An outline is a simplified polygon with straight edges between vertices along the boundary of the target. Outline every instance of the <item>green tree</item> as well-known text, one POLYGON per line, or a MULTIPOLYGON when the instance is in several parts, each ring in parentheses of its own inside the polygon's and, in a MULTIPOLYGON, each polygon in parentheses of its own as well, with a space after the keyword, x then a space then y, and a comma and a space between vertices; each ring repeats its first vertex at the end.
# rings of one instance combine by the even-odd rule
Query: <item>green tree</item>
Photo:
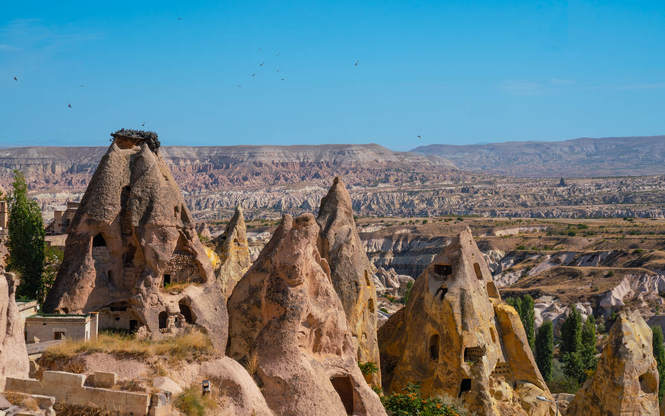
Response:
POLYGON ((561 330, 561 351, 562 355, 566 353, 574 353, 579 352, 582 348, 582 317, 579 311, 573 306, 568 316, 563 322, 561 330))
POLYGON ((553 325, 550 320, 545 320, 537 331, 535 343, 536 362, 543 378, 547 382, 551 382, 553 375, 553 354, 554 348, 553 325))
POLYGON ((45 253, 44 248, 45 230, 39 205, 34 201, 28 198, 28 191, 24 175, 15 169, 15 177, 12 186, 12 191, 7 198, 9 209, 8 234, 8 241, 9 257, 7 266, 8 270, 20 274, 21 284, 18 288, 17 293, 19 297, 35 299, 42 303, 46 295, 43 282, 45 253))
POLYGON ((665 349, 663 345, 663 333, 661 328, 658 324, 651 327, 653 334, 652 342, 654 359, 656 359, 660 382, 658 391, 659 401, 662 402, 665 392, 665 349))
POLYGON ((516 298, 510 298, 506 299, 507 303, 515 308, 519 315, 527 336, 528 341, 531 348, 533 351, 535 348, 535 313, 534 306, 535 306, 533 298, 529 294, 516 298))
POLYGON ((414 283, 413 281, 409 281, 407 284, 405 293, 403 297, 403 303, 406 305, 408 303, 410 296, 414 283))
POLYGON ((570 313, 563 323, 561 331, 561 350, 562 360, 564 364, 564 372, 566 376, 576 380, 581 384, 586 378, 585 365, 583 357, 583 353, 582 334, 583 330, 582 323, 582 317, 579 311, 573 306, 570 313))
POLYGON ((587 375, 589 375, 595 371, 597 364, 596 336, 595 319, 591 314, 587 319, 583 326, 582 335, 582 350, 581 352, 584 369, 586 370, 587 375))

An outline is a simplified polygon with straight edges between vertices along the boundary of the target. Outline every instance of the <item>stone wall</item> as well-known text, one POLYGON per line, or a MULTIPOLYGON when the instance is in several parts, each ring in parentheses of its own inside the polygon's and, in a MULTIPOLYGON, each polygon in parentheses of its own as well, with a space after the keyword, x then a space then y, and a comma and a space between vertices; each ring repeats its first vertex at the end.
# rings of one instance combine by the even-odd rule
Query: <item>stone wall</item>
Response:
MULTIPOLYGON (((65 403, 71 405, 94 406, 113 411, 119 412, 123 415, 131 415, 136 416, 149 414, 157 416, 171 414, 171 396, 167 393, 158 393, 151 395, 143 393, 139 393, 84 386, 86 376, 82 374, 77 374, 53 371, 44 371, 42 380, 19 378, 7 378, 5 390, 34 395, 53 396, 58 403, 65 403)), ((101 373, 99 378, 95 372, 92 380, 105 378, 101 373)), ((105 383, 111 386, 115 383, 105 383)))

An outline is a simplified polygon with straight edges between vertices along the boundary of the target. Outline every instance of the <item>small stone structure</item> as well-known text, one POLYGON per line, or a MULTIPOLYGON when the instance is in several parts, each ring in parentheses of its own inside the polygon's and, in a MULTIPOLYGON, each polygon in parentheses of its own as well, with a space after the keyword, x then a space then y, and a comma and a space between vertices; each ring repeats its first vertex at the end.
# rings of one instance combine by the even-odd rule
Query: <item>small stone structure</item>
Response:
POLYGON ((99 327, 145 331, 155 338, 177 334, 191 325, 205 329, 215 347, 223 349, 226 344, 227 316, 225 301, 217 284, 210 260, 196 233, 194 221, 185 203, 181 192, 168 167, 158 152, 159 142, 155 133, 124 129, 112 134, 113 142, 102 159, 87 188, 68 230, 63 261, 54 284, 42 306, 45 313, 76 314, 99 312, 99 327))
POLYGON ((56 403, 64 403, 70 405, 93 406, 126 415, 139 416, 167 416, 172 413, 171 393, 165 392, 150 394, 116 390, 109 389, 115 384, 115 373, 94 373, 91 378, 95 387, 89 387, 84 385, 87 375, 55 371, 44 371, 42 380, 23 378, 16 378, 8 377, 5 390, 33 395, 51 396, 55 398, 56 403))
POLYGON ((419 382, 424 396, 437 395, 462 398, 469 410, 481 416, 491 416, 507 414, 541 416, 550 414, 549 405, 535 398, 541 396, 551 399, 550 393, 537 367, 517 311, 502 300, 483 257, 474 240, 470 229, 466 228, 428 267, 415 281, 407 306, 394 315, 379 330, 379 338, 384 387, 390 392, 402 392, 409 382, 419 382))
POLYGON ((13 273, 4 273, 4 267, 0 264, 0 392, 5 384, 5 377, 11 376, 20 377, 27 377, 29 370, 29 360, 26 348, 23 331, 23 322, 20 317, 18 308, 15 301, 15 294, 19 281, 13 273))
POLYGON ((0 235, 8 233, 7 232, 7 228, 9 217, 9 213, 6 201, 0 200, 0 235))
POLYGON ((68 201, 66 204, 66 208, 64 211, 56 210, 54 212, 54 219, 49 225, 46 230, 47 234, 58 235, 67 233, 69 227, 75 215, 80 203, 76 202, 68 201))
POLYGON ((66 339, 77 340, 93 340, 97 338, 98 330, 98 314, 93 312, 89 314, 35 314, 25 319, 25 332, 27 343, 36 338, 43 341, 66 339))
POLYGON ((638 311, 622 312, 610 330, 608 340, 599 360, 594 376, 585 383, 572 400, 565 415, 574 416, 630 416, 634 415, 659 416, 659 404, 658 397, 659 375, 652 349, 652 332, 638 311))

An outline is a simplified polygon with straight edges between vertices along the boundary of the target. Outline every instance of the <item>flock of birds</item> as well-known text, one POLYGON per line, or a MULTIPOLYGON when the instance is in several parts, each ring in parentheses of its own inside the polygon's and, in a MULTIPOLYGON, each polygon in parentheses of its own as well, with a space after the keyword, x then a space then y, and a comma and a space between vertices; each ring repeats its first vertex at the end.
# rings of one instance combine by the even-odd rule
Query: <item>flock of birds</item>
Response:
MULTIPOLYGON (((263 61, 259 66, 261 68, 267 62, 263 61)), ((73 108, 71 104, 72 103, 68 103, 68 108, 73 108)), ((359 61, 359 59, 355 64, 354 66, 358 67, 359 61)), ((275 58, 279 57, 281 52, 276 54, 275 58)), ((281 68, 280 68, 276 70, 276 74, 280 72, 281 68)), ((253 73, 251 78, 255 77, 257 73, 253 73)), ((17 77, 13 77, 14 81, 18 81, 17 77)), ((178 21, 183 20, 179 16, 178 21)), ((145 122, 143 122, 141 126, 145 126, 145 122)), ((281 82, 282 81, 286 80, 283 78, 281 78, 281 82)), ((82 89, 85 85, 81 85, 82 89)), ((242 85, 238 85, 238 87, 242 87, 242 85)), ((259 51, 262 48, 258 48, 259 51)), ((420 136, 417 137, 420 138, 420 136)))

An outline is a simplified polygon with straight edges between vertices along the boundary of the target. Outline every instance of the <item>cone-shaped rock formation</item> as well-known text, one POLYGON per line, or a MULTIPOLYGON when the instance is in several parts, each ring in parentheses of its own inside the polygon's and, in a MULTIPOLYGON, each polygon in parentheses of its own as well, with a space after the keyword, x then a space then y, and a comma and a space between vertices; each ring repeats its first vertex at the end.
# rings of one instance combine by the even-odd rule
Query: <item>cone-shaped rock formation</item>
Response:
MULTIPOLYGON (((333 286, 341 301, 357 348, 358 360, 363 363, 372 362, 379 366, 379 353, 377 337, 377 306, 376 289, 373 279, 373 269, 356 229, 353 213, 352 202, 349 194, 340 178, 335 178, 333 185, 326 196, 322 199, 317 221, 321 230, 318 244, 320 253, 330 266, 333 286)), ((380 385, 380 374, 373 374, 373 384, 380 385)))
POLYGON ((537 401, 536 396, 550 397, 548 389, 538 370, 517 312, 501 300, 489 270, 468 227, 440 254, 416 280, 407 305, 401 313, 396 314, 378 331, 381 345, 384 385, 388 384, 390 391, 401 392, 409 382, 421 381, 423 395, 438 395, 462 398, 470 410, 481 416, 512 414, 545 415, 549 413, 548 403, 537 401))
POLYGON ((0 391, 4 390, 6 377, 27 377, 29 370, 29 361, 25 343, 23 325, 15 299, 15 294, 18 283, 13 273, 5 273, 3 268, 0 264, 0 391))
POLYGON ((214 240, 215 249, 220 261, 219 268, 216 273, 219 284, 226 298, 230 296, 235 286, 247 271, 252 264, 246 234, 246 229, 242 209, 238 207, 223 233, 214 240))
POLYGON ((263 289, 272 269, 274 263, 277 250, 285 236, 293 226, 293 219, 291 215, 285 214, 269 242, 265 246, 254 263, 245 275, 237 284, 228 300, 229 320, 229 342, 227 348, 227 355, 239 361, 246 361, 250 349, 263 325, 262 318, 263 289))
POLYGON ((195 225, 178 186, 158 152, 158 141, 154 133, 123 130, 115 133, 113 142, 102 159, 87 189, 69 229, 62 266, 44 305, 45 312, 76 313, 99 311, 99 326, 131 330, 144 326, 155 337, 176 333, 190 325, 204 327, 215 346, 224 347, 227 337, 227 314, 224 299, 217 284, 211 264, 197 236, 195 225))
POLYGON ((386 415, 378 397, 368 386, 357 364, 355 347, 340 300, 333 287, 327 262, 321 258, 317 246, 319 227, 310 213, 291 221, 287 216, 283 220, 277 238, 273 238, 255 264, 235 288, 230 305, 236 304, 234 298, 242 293, 254 293, 246 289, 245 281, 262 266, 267 274, 256 273, 254 277, 263 276, 260 305, 261 325, 255 340, 251 344, 249 359, 255 363, 263 394, 270 408, 278 415, 386 415))
POLYGON ((610 330, 607 344, 604 348, 598 363, 595 375, 584 384, 568 407, 566 414, 572 416, 626 416, 630 415, 653 416, 659 415, 658 388, 659 383, 657 365, 652 349, 652 331, 637 311, 621 314, 610 330))

